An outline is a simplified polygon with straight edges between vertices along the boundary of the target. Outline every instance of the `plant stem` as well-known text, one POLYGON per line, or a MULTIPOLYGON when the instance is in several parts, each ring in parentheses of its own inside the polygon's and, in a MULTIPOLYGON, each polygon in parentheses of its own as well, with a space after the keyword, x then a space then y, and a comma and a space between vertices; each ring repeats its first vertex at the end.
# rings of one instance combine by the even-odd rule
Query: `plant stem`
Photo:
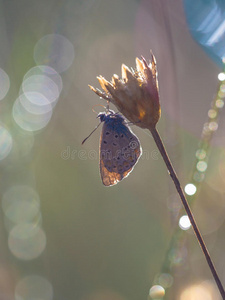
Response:
POLYGON ((191 223, 196 236, 198 240, 205 257, 213 276, 215 280, 222 297, 225 300, 225 292, 213 263, 210 256, 201 234, 199 230, 189 205, 182 189, 178 178, 169 158, 166 151, 160 136, 156 128, 151 128, 150 131, 161 154, 166 165, 170 175, 174 183, 181 200, 191 223))

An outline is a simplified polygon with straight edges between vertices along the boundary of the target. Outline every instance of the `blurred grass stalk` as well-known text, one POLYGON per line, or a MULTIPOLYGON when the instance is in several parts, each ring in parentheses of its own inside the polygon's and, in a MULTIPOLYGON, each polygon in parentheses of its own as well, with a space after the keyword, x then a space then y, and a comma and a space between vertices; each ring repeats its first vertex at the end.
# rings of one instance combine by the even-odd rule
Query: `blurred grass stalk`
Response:
MULTIPOLYGON (((224 74, 225 70, 224 68, 222 73, 217 76, 220 82, 218 85, 217 91, 214 97, 214 99, 208 112, 208 118, 206 122, 203 126, 201 137, 196 154, 196 158, 193 167, 191 178, 189 182, 193 182, 197 189, 199 194, 200 185, 204 177, 203 172, 199 173, 198 163, 203 161, 208 163, 209 157, 210 148, 210 144, 214 134, 216 131, 218 122, 219 116, 224 105, 224 101, 225 93, 224 89, 225 79, 222 75, 224 74)), ((169 271, 170 273, 172 267, 170 263, 170 254, 172 249, 176 249, 180 247, 180 242, 184 239, 185 235, 185 231, 181 230, 178 226, 176 226, 172 235, 169 245, 161 270, 165 271, 165 273, 169 271)), ((197 197, 196 198, 196 193, 189 195, 188 200, 189 205, 192 206, 197 197)), ((181 209, 178 210, 181 211, 181 209)))
POLYGON ((166 165, 169 173, 173 181, 181 200, 191 223, 194 231, 205 257, 213 276, 215 280, 222 297, 222 299, 225 299, 225 292, 222 284, 216 270, 211 258, 208 250, 205 244, 196 222, 193 215, 180 183, 175 171, 169 158, 160 136, 155 126, 149 130, 150 131, 159 150, 166 165))

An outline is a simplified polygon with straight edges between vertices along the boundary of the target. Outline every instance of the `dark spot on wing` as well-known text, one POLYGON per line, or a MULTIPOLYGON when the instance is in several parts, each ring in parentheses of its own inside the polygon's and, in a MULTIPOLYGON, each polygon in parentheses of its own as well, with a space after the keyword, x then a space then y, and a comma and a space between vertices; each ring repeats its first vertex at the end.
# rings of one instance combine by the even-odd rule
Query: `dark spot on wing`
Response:
POLYGON ((121 165, 118 166, 118 170, 120 173, 123 169, 123 166, 121 165))

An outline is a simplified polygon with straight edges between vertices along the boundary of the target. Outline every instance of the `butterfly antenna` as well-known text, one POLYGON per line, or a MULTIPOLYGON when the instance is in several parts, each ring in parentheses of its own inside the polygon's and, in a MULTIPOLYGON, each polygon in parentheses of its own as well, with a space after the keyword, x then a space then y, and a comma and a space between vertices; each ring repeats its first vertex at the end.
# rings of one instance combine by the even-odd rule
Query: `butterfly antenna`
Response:
POLYGON ((94 130, 98 130, 96 129, 101 125, 101 121, 88 136, 82 141, 82 146, 88 138, 96 131, 94 130))
POLYGON ((94 107, 99 106, 104 107, 102 108, 106 109, 106 107, 100 104, 97 104, 92 107, 92 110, 94 113, 98 113, 94 110, 94 107))

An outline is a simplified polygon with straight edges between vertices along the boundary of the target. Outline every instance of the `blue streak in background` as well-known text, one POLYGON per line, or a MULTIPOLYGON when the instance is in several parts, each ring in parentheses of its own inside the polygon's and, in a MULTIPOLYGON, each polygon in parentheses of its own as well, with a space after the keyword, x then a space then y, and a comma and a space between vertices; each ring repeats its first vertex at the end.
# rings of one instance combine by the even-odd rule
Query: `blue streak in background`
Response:
POLYGON ((222 68, 224 68, 225 58, 225 0, 183 0, 184 8, 185 13, 188 27, 192 36, 196 41, 213 60, 214 62, 222 68))

